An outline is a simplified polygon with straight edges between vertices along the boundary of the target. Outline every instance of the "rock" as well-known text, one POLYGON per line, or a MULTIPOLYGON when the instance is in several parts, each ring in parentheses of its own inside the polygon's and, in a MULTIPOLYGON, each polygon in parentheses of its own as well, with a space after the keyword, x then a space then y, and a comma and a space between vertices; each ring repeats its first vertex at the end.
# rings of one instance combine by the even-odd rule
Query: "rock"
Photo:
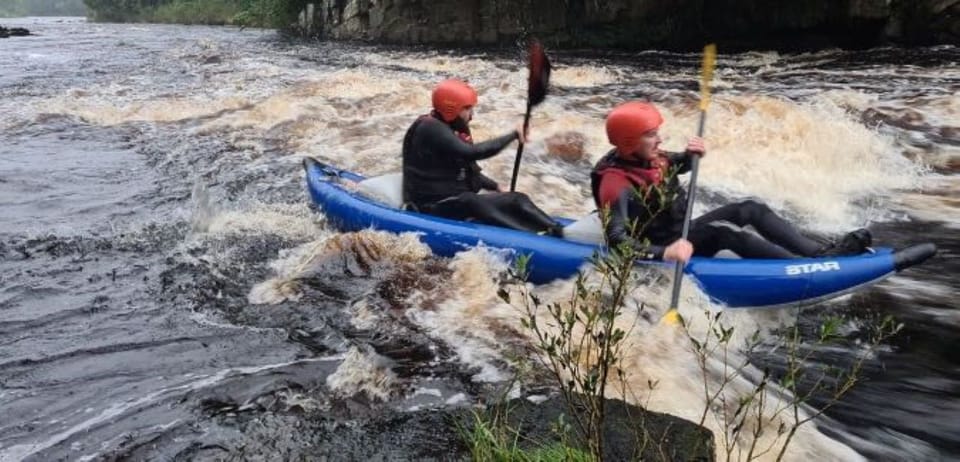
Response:
POLYGON ((960 43, 960 0, 917 0, 913 2, 906 2, 894 3, 894 11, 890 19, 888 27, 888 35, 897 42, 909 45, 921 45, 949 43, 954 44, 960 43))
POLYGON ((883 111, 872 108, 868 108, 861 116, 862 122, 868 125, 875 125, 879 123, 883 123, 895 127, 911 130, 928 130, 932 127, 926 121, 922 113, 909 108, 883 108, 883 111))
POLYGON ((585 148, 586 139, 584 135, 578 132, 572 131, 564 131, 552 135, 545 140, 547 153, 568 162, 577 162, 583 158, 585 154, 584 148, 585 148))
MULTIPOLYGON (((714 460, 714 442, 712 433, 707 429, 675 416, 648 411, 620 400, 607 399, 606 410, 604 460, 664 460, 703 461, 714 460), (651 440, 642 444, 644 431, 651 440)), ((563 413, 567 422, 571 422, 570 412, 561 397, 556 396, 537 404, 525 399, 516 399, 506 404, 506 408, 510 409, 507 419, 510 427, 523 429, 521 440, 548 443, 559 440, 552 428, 563 413)), ((576 436, 571 434, 571 443, 576 442, 576 436)))
POLYGON ((960 173, 960 156, 954 156, 947 160, 945 167, 948 172, 953 173, 960 173))
POLYGON ((5 28, 0 25, 0 38, 4 38, 20 36, 28 36, 32 34, 27 29, 23 28, 5 28))
POLYGON ((534 34, 553 47, 611 47, 635 49, 666 49, 699 50, 706 41, 714 41, 725 51, 768 49, 795 51, 837 46, 855 48, 883 45, 890 41, 909 44, 960 43, 960 0, 927 0, 905 1, 875 0, 800 0, 772 5, 766 0, 612 0, 601 2, 586 0, 551 1, 545 0, 502 0, 495 2, 452 2, 440 0, 320 0, 303 9, 300 22, 301 30, 330 38, 408 44, 493 45, 513 46, 521 37, 534 34))
MULTIPOLYGON (((490 417, 498 410, 458 407, 401 411, 358 399, 328 399, 325 395, 311 396, 311 376, 302 372, 295 374, 277 373, 251 387, 245 382, 227 382, 209 390, 198 391, 197 400, 201 420, 189 428, 202 428, 207 432, 202 436, 185 436, 184 430, 134 435, 110 453, 100 453, 108 460, 154 460, 171 451, 181 454, 190 453, 190 460, 274 460, 281 453, 284 460, 334 460, 379 461, 387 460, 446 461, 471 460, 471 450, 463 435, 474 427, 477 416, 490 417)), ((607 400, 608 425, 605 432, 605 461, 639 460, 714 461, 714 437, 708 430, 685 420, 624 405, 622 401, 607 400), (646 430, 648 439, 637 437, 641 430, 646 430), (630 411, 633 419, 626 418, 630 411)), ((560 441, 552 428, 563 412, 567 423, 575 425, 561 398, 552 398, 537 404, 523 398, 501 404, 500 415, 510 427, 522 431, 516 442, 521 449, 541 448, 560 441)), ((310 372, 329 373, 316 364, 310 372)), ((576 446, 575 436, 571 434, 567 446, 576 446)), ((557 455, 536 460, 561 460, 557 455)))
MULTIPOLYGON (((357 421, 350 425, 317 425, 322 434, 317 445, 311 448, 314 454, 336 454, 338 459, 361 460, 462 460, 469 456, 469 448, 465 445, 458 426, 468 429, 474 425, 475 417, 472 409, 459 408, 398 413, 390 412, 357 421)), ((605 460, 659 460, 714 461, 714 440, 710 431, 691 422, 672 416, 647 411, 617 400, 607 400, 607 426, 605 430, 605 460), (652 440, 641 446, 643 429, 652 440)), ((567 422, 572 422, 569 412, 561 398, 555 397, 536 404, 526 399, 517 399, 501 405, 510 410, 506 414, 507 425, 514 429, 521 429, 520 448, 531 449, 533 445, 545 446, 560 440, 552 428, 563 413, 567 422)), ((570 435, 569 445, 575 445, 576 435, 570 435)))
POLYGON ((939 135, 946 140, 950 140, 956 144, 960 144, 960 127, 947 126, 939 127, 939 135))

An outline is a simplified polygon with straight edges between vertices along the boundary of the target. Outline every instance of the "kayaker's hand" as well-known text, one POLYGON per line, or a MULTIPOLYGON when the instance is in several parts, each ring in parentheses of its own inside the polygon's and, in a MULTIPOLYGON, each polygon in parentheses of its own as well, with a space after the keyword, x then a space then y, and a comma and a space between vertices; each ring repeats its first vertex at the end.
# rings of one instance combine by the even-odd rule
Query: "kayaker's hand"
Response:
POLYGON ((520 122, 515 129, 518 136, 518 140, 523 144, 527 144, 529 140, 529 126, 525 132, 524 130, 524 126, 523 122, 520 122))
POLYGON ((693 245, 688 241, 684 239, 678 239, 664 249, 663 259, 666 261, 678 261, 684 264, 688 262, 692 255, 693 251, 693 245))
POLYGON ((688 142, 686 149, 687 152, 694 154, 699 155, 701 158, 705 156, 706 152, 705 144, 703 139, 699 137, 692 137, 688 142))

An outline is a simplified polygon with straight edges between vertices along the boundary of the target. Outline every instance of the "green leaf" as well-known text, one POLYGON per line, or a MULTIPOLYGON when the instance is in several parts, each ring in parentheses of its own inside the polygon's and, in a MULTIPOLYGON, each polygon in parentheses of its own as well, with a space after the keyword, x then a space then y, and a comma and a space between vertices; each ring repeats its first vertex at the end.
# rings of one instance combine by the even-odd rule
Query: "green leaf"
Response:
POLYGON ((794 378, 792 377, 785 377, 782 383, 783 387, 787 389, 792 391, 794 389, 795 383, 794 378))
POLYGON ((692 337, 690 337, 690 341, 694 344, 695 350, 698 352, 702 352, 703 349, 703 345, 696 339, 692 337))
POLYGON ((730 327, 729 329, 724 329, 721 327, 722 334, 721 343, 727 343, 731 339, 734 332, 734 327, 730 327))
POLYGON ((499 288, 497 294, 501 300, 508 304, 510 304, 511 300, 510 294, 507 290, 503 288, 499 288))
POLYGON ((820 342, 825 342, 834 339, 839 336, 838 331, 843 319, 837 316, 831 316, 824 320, 820 327, 820 342))

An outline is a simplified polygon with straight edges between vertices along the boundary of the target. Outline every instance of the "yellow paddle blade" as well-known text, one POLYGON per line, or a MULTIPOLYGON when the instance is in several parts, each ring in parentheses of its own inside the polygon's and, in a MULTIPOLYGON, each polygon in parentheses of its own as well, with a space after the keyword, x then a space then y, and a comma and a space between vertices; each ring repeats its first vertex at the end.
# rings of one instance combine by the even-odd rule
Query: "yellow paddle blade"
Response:
POLYGON ((701 91, 700 106, 700 111, 706 111, 710 101, 710 81, 712 80, 716 57, 716 48, 715 44, 709 44, 704 47, 702 68, 700 90, 701 91))
POLYGON ((672 308, 667 311, 660 321, 668 325, 676 325, 680 323, 680 317, 677 308, 672 308))

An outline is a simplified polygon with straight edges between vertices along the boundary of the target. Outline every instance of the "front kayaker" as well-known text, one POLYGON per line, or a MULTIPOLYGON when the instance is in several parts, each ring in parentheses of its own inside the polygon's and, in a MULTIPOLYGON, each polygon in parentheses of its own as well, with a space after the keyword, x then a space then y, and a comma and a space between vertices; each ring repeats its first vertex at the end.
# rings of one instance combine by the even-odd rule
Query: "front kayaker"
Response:
POLYGON ((480 143, 473 143, 469 126, 477 100, 477 92, 463 81, 451 79, 438 84, 432 94, 433 111, 417 119, 406 132, 402 147, 403 170, 403 199, 407 207, 428 214, 458 220, 466 220, 515 229, 558 236, 562 236, 562 226, 541 210, 522 192, 501 192, 497 182, 482 174, 477 161, 493 157, 515 140, 527 142, 522 123, 511 133, 480 143), (479 194, 482 189, 491 192, 479 194))
POLYGON ((854 254, 863 253, 871 243, 871 234, 864 228, 847 234, 839 242, 824 245, 804 236, 793 226, 780 217, 765 204, 751 200, 726 205, 692 220, 687 240, 680 239, 687 204, 686 193, 676 177, 690 170, 692 156, 704 156, 706 152, 703 139, 691 137, 684 153, 668 153, 660 150, 659 128, 664 119, 654 105, 643 102, 628 102, 615 107, 606 118, 606 132, 613 149, 597 163, 591 175, 593 195, 598 208, 610 210, 605 233, 610 246, 628 242, 640 251, 642 258, 686 262, 692 255, 711 256, 727 248, 743 258, 788 258, 854 254), (728 226, 725 222, 739 227, 752 226, 760 235, 728 226))

